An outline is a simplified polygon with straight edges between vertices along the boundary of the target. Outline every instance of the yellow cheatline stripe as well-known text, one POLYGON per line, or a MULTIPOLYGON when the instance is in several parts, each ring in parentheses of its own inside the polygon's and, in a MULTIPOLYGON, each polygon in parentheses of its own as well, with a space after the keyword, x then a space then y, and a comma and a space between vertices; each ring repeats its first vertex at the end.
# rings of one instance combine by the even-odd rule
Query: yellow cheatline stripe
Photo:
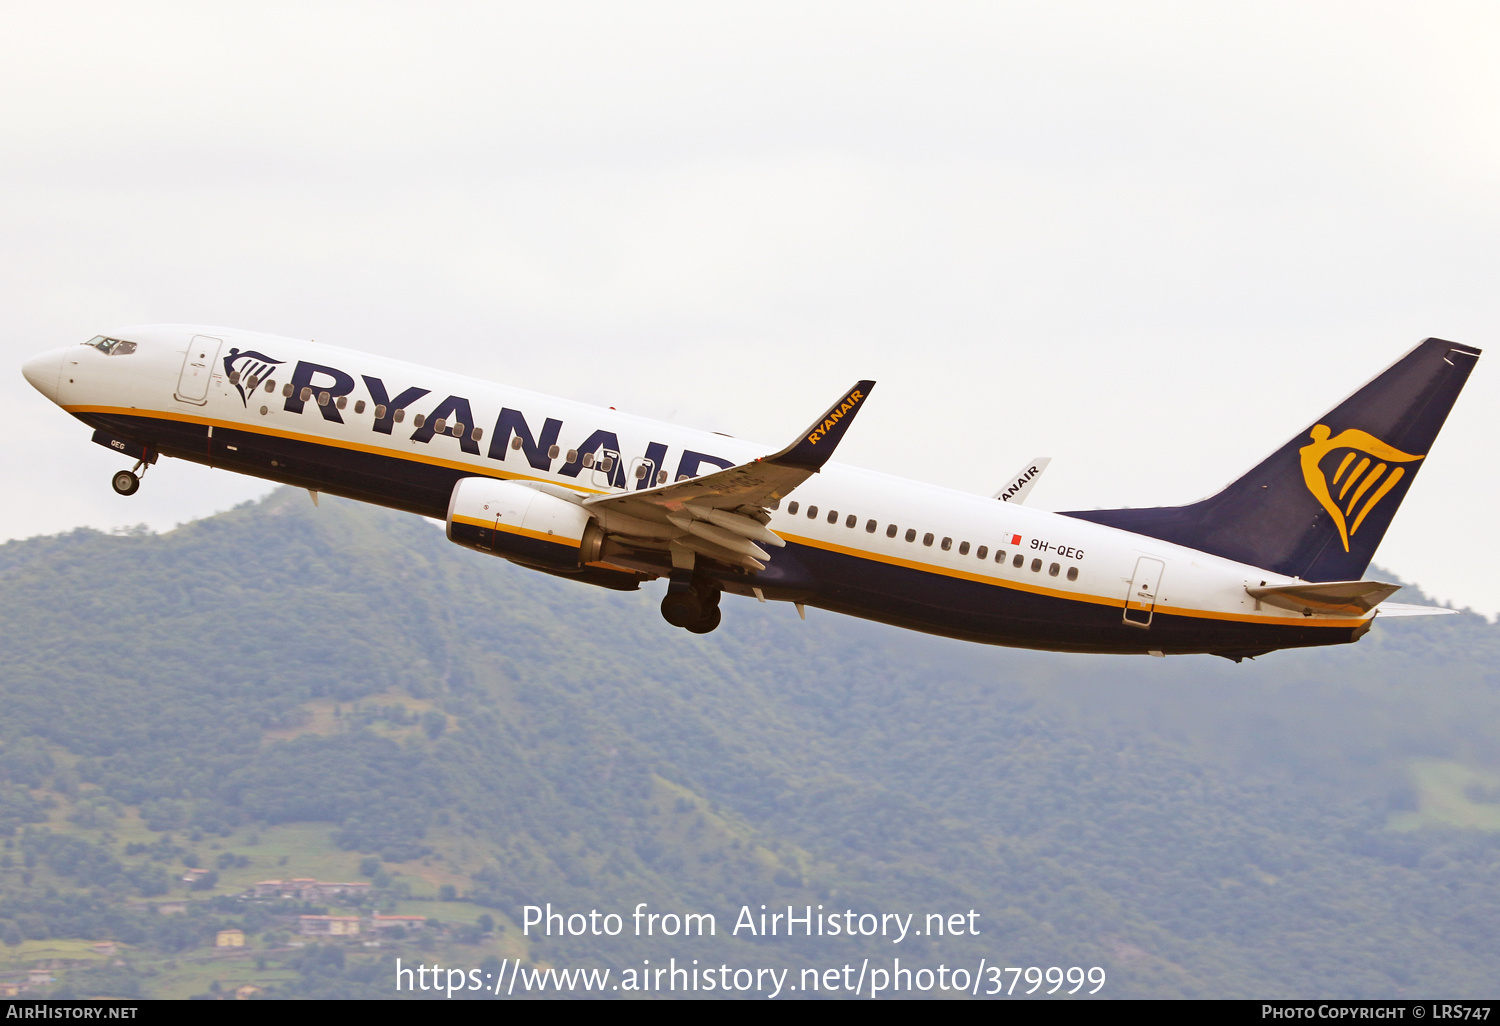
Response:
POLYGON ((500 524, 493 520, 484 520, 458 515, 451 518, 456 522, 487 530, 496 530, 509 534, 516 535, 542 541, 555 543, 570 547, 577 547, 582 540, 540 532, 505 524, 500 524))
MULTIPOLYGON (((499 468, 451 460, 324 436, 280 430, 271 427, 203 417, 174 411, 154 410, 148 408, 77 405, 62 407, 68 412, 113 414, 212 426, 304 442, 470 472, 478 476, 515 480, 529 480, 557 484, 544 478, 504 470, 499 468)), ((1008 581, 931 564, 888 556, 778 531, 784 539, 808 546, 893 565, 1020 591, 1101 605, 1121 607, 1120 600, 1047 588, 1022 582, 1008 581)), ((1206 611, 1156 605, 1156 611, 1192 617, 1272 624, 1347 627, 1358 625, 1362 620, 1313 620, 1206 611)), ((555 536, 529 532, 531 537, 563 544, 576 544, 577 540, 560 539, 555 536)), ((612 494, 603 490, 565 484, 571 490, 592 494, 612 494)), ((1395 481, 1388 477, 1387 482, 1363 512, 1367 512, 1395 481)), ((457 518, 474 526, 493 529, 493 523, 457 518)), ((503 528, 514 533, 528 534, 518 529, 503 528)))
POLYGON ((146 409, 80 405, 62 407, 68 412, 113 414, 197 424, 305 442, 317 445, 384 456, 396 459, 470 472, 476 475, 513 480, 527 480, 557 484, 585 494, 612 494, 606 490, 591 488, 576 484, 564 484, 537 476, 505 470, 482 457, 485 463, 475 464, 319 435, 287 431, 261 425, 208 418, 178 412, 146 409))
MULTIPOLYGON (((1123 600, 1088 594, 1059 590, 1017 581, 1010 581, 942 566, 890 556, 778 531, 779 535, 787 541, 868 560, 1009 589, 1074 601, 1123 608, 1123 600)), ((1362 619, 1334 620, 1299 617, 1282 617, 1203 610, 1157 604, 1153 611, 1171 615, 1274 625, 1313 625, 1321 627, 1352 627, 1362 623, 1362 619)))

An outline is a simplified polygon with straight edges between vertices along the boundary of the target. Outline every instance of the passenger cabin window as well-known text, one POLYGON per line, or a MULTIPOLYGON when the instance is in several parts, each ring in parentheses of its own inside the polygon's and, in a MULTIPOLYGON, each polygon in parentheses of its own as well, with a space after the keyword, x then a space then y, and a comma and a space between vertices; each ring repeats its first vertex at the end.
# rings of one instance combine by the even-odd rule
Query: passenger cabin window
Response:
POLYGON ((995 555, 995 562, 999 564, 1005 564, 1007 556, 1005 550, 996 550, 995 555))
POLYGON ((846 528, 854 528, 857 524, 857 516, 850 514, 846 519, 846 528))
POLYGON ((1068 581, 1072 582, 1078 579, 1079 572, 1078 568, 1075 566, 1069 568, 1066 575, 1068 581))
POLYGON ((282 393, 283 396, 288 397, 292 396, 293 392, 293 385, 289 382, 283 386, 282 393))
POLYGON ((1048 571, 1048 575, 1054 577, 1058 576, 1060 569, 1060 565, 1054 562, 1050 564, 1048 571))
POLYGON ((810 519, 816 519, 818 512, 818 507, 815 505, 808 507, 806 516, 810 519))
POLYGON ((331 398, 330 393, 326 391, 322 391, 318 395, 317 401, 318 405, 326 407, 329 403, 331 398))
POLYGON ((976 558, 980 560, 985 560, 988 555, 988 547, 981 544, 976 551, 976 558))
POLYGON ((274 379, 270 380, 266 380, 264 388, 267 393, 274 393, 276 385, 274 379))
POLYGON ((899 530, 898 526, 893 523, 887 526, 886 535, 889 538, 895 538, 899 530))
POLYGON ((1024 566, 1025 558, 1022 554, 1017 553, 1015 556, 1012 563, 1013 567, 1018 569, 1024 566))
POLYGON ((951 550, 952 546, 952 541, 951 537, 943 537, 941 544, 941 549, 945 551, 951 550))
POLYGON ((1043 564, 1041 559, 1033 559, 1031 567, 1032 572, 1040 572, 1043 564))
POLYGON ((347 407, 347 396, 339 396, 336 401, 337 408, 341 410, 347 407))
POLYGON ((387 412, 387 407, 383 405, 377 405, 373 411, 375 419, 384 419, 387 412))
POLYGON ((935 537, 933 533, 929 532, 923 536, 923 544, 930 547, 933 543, 935 537))
POLYGON ((578 454, 577 449, 568 449, 565 462, 569 464, 577 462, 578 454))
POLYGON ((357 414, 363 414, 366 405, 365 401, 361 399, 356 401, 354 408, 354 412, 357 414))
MULTIPOLYGON (((557 459, 561 448, 555 444, 548 447, 548 459, 557 459)), ((519 449, 521 446, 521 439, 517 436, 513 441, 512 448, 519 449)))
POLYGON ((830 510, 826 517, 828 524, 836 524, 839 517, 838 511, 830 510))
POLYGON ((970 549, 970 543, 965 541, 960 543, 959 548, 959 555, 967 555, 970 549))
POLYGON ((876 520, 872 519, 869 519, 866 524, 865 529, 867 533, 875 533, 878 525, 876 520))
POLYGON ((312 397, 312 391, 310 387, 304 386, 300 391, 299 396, 300 400, 304 402, 310 401, 312 397))
POLYGON ((665 469, 658 472, 657 479, 657 484, 665 484, 668 478, 668 473, 665 469))
POLYGON ((775 511, 779 509, 780 503, 780 499, 772 499, 767 505, 770 510, 775 511))
POLYGON ((910 543, 915 541, 916 537, 916 531, 913 529, 907 529, 904 536, 906 542, 910 543))
POLYGON ((413 423, 415 427, 420 429, 424 424, 426 419, 424 414, 419 413, 413 416, 413 423))
POLYGON ((482 438, 484 433, 483 429, 479 427, 472 428, 471 436, 474 441, 480 441, 482 438))
POLYGON ((799 509, 799 503, 795 500, 788 503, 788 511, 789 515, 796 515, 799 509))
POLYGON ((594 453, 585 453, 582 458, 582 466, 586 468, 591 468, 594 463, 594 453))
POLYGON ((404 408, 395 410, 392 416, 394 422, 399 423, 404 422, 405 412, 404 408))

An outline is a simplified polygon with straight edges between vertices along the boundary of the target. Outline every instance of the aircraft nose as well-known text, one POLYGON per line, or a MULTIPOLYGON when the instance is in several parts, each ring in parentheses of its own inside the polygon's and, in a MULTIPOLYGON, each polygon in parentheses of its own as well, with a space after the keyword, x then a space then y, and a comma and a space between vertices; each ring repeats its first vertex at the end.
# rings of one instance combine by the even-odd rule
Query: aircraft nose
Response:
POLYGON ((60 349, 44 353, 26 362, 21 369, 29 383, 50 400, 54 402, 58 401, 58 384, 64 361, 64 351, 60 349))

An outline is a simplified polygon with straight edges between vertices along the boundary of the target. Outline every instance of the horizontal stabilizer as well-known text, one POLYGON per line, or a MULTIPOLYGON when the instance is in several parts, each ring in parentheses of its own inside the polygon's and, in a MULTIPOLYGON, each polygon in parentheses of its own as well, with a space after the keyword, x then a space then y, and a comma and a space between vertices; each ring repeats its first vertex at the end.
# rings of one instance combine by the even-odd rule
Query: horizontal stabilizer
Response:
POLYGON ((1376 608, 1379 615, 1387 617, 1422 616, 1456 614, 1460 610, 1436 606, 1386 602, 1381 604, 1376 608))
POLYGON ((1364 615, 1404 586, 1376 581, 1341 581, 1279 586, 1246 587, 1246 592, 1261 602, 1305 614, 1324 613, 1364 615))

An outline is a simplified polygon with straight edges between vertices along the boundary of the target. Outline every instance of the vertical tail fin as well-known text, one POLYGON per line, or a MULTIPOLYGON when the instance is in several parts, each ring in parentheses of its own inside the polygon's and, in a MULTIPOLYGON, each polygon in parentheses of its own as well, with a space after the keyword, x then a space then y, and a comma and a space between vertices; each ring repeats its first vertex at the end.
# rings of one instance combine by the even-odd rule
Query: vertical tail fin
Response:
POLYGON ((1066 515, 1157 538, 1309 581, 1356 580, 1363 574, 1480 354, 1480 350, 1430 337, 1239 479, 1215 495, 1188 506, 1070 512, 1066 515))

